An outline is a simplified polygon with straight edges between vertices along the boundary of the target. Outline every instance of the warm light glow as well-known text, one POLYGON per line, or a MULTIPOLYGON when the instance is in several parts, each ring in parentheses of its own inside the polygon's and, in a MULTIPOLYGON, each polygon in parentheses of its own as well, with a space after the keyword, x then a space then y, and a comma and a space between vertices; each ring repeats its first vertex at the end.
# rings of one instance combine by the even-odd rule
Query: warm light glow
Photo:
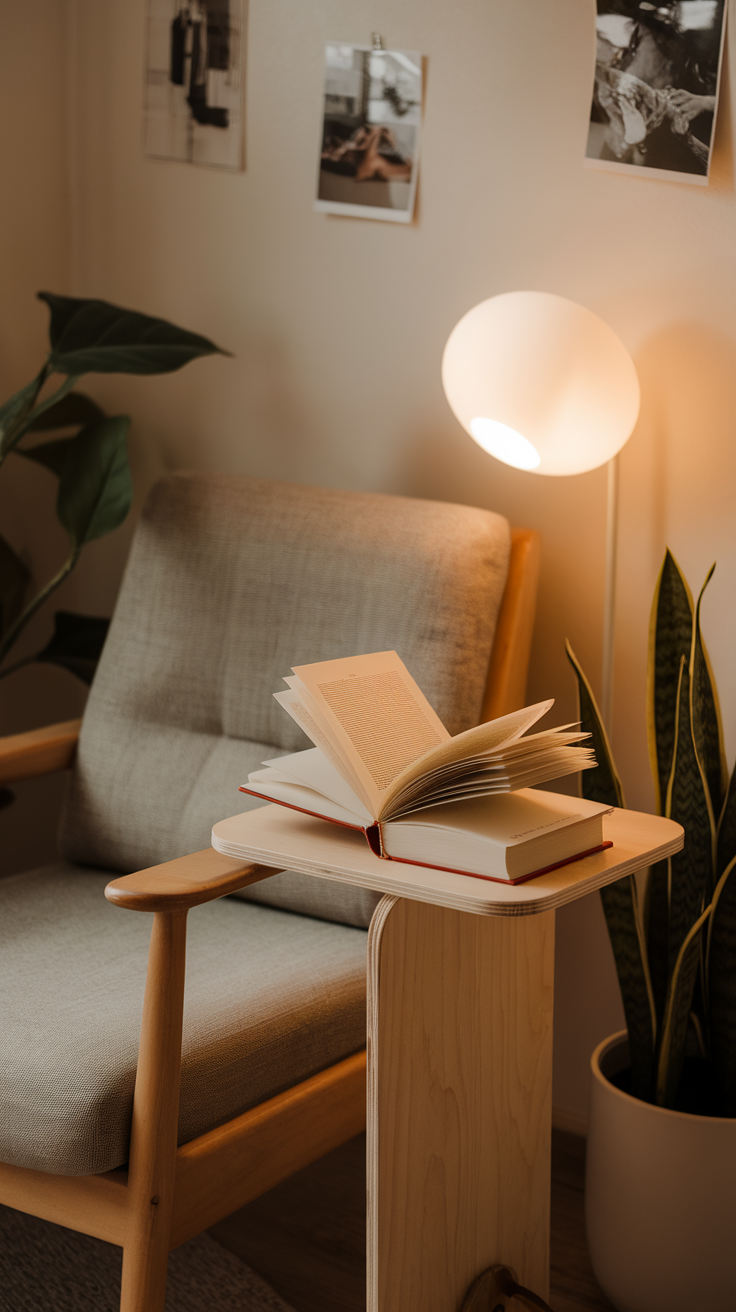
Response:
POLYGON ((506 463, 541 474, 564 475, 585 472, 609 461, 628 440, 638 417, 640 394, 635 367, 626 348, 608 325, 587 309, 562 297, 540 292, 515 292, 498 295, 474 307, 459 321, 447 341, 442 364, 442 378, 448 402, 463 427, 490 453, 506 463))
POLYGON ((522 435, 505 424, 484 417, 476 417, 470 421, 470 433, 482 448, 498 459, 512 466, 525 470, 534 470, 540 463, 540 457, 535 447, 522 435))

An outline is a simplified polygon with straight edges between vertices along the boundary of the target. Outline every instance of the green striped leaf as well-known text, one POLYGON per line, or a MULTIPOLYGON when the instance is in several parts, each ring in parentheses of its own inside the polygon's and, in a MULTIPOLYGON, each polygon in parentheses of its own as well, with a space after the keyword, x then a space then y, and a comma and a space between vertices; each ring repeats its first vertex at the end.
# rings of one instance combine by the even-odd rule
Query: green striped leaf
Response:
POLYGON ((596 768, 583 771, 581 775, 581 787, 584 798, 608 805, 625 807, 623 789, 615 765, 610 745, 592 689, 570 644, 566 641, 566 652, 577 678, 579 713, 582 731, 590 734, 597 764, 596 768))
POLYGON ((702 930, 712 911, 709 905, 691 927, 682 942, 676 960, 669 989, 657 1073, 656 1101, 658 1105, 673 1108, 683 1064, 692 997, 700 963, 700 942, 702 930))
POLYGON ((650 1097, 653 1080, 656 1022, 652 992, 649 979, 638 905, 636 880, 631 874, 602 889, 601 896, 620 986, 629 1038, 631 1065, 631 1091, 633 1096, 646 1100, 650 1097))
MULTIPOLYGON (((616 965, 629 1036, 634 1097, 648 1098, 652 1084, 656 1019, 634 877, 628 876, 601 890, 601 898, 616 965)), ((608 805, 625 806, 623 790, 615 765, 610 745, 592 689, 568 641, 566 647, 568 658, 576 674, 578 689, 579 715, 583 731, 590 733, 598 767, 581 772, 581 786, 584 797, 608 805)))
POLYGON ((713 899, 711 922, 709 926, 707 956, 707 974, 709 994, 709 1015, 710 1053, 724 1115, 736 1116, 736 875, 736 855, 720 877, 713 899))
POLYGON ((657 811, 663 812, 674 751, 678 685, 681 658, 689 660, 691 655, 693 604, 690 590, 672 554, 667 549, 656 586, 650 620, 647 680, 647 731, 650 759, 655 788, 657 811))
POLYGON ((688 665, 681 657, 675 725, 675 745, 664 813, 682 825, 685 831, 684 848, 670 859, 671 867, 668 970, 671 976, 683 944, 692 926, 703 910, 705 895, 711 884, 714 834, 708 796, 695 749, 690 710, 690 683, 688 665))
POLYGON ((717 828, 717 844, 716 877, 720 878, 736 852, 736 767, 731 778, 717 828))
POLYGON ((665 859, 652 866, 648 872, 646 889, 644 921, 646 929, 647 957, 658 1033, 663 1023, 668 981, 669 897, 669 861, 665 859))
POLYGON ((715 569, 714 564, 709 571, 698 598, 695 614, 690 661, 690 681, 691 713, 696 751, 706 786, 713 816, 717 818, 720 814, 727 783, 727 775, 719 704, 709 660, 701 635, 700 618, 703 595, 715 569))

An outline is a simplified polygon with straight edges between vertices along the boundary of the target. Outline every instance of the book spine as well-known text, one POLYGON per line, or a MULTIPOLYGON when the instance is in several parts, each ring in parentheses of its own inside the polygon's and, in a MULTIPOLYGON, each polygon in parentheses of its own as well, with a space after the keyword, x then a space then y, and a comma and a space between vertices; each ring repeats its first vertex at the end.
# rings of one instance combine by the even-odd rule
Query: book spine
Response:
POLYGON ((383 848, 381 825, 377 821, 376 823, 368 827, 364 831, 365 835, 372 852, 379 857, 386 859, 386 855, 383 848))

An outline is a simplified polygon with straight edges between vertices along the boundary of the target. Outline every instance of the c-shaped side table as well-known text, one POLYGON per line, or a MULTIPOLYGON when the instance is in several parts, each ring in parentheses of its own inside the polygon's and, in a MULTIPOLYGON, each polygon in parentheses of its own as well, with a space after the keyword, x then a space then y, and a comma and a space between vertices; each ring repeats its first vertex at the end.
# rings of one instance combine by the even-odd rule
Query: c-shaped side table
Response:
POLYGON ((513 1268, 522 1284, 548 1298, 554 926, 554 909, 678 851, 683 845, 683 829, 670 820, 618 809, 605 823, 613 847, 516 887, 380 859, 371 853, 362 835, 272 804, 216 824, 212 844, 219 852, 383 892, 372 919, 368 939, 368 1312, 456 1312, 477 1275, 497 1263, 513 1268))

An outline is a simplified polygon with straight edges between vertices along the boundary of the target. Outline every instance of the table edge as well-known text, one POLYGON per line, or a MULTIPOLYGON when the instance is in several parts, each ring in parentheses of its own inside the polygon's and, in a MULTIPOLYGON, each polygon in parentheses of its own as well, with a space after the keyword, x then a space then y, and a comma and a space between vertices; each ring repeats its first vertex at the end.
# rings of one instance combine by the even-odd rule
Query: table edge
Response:
MULTIPOLYGON (((344 868, 315 867, 315 862, 302 861, 292 855, 288 857, 288 866, 274 865, 272 853, 256 846, 242 845, 219 839, 212 830, 212 846, 224 855, 255 861, 262 865, 270 865, 275 869, 288 869, 303 874, 346 884, 389 896, 400 897, 481 915, 502 916, 520 916, 540 914, 568 904, 668 857, 680 850, 683 844, 681 836, 675 836, 666 842, 632 857, 581 882, 539 898, 529 897, 534 881, 519 886, 521 901, 479 903, 475 900, 441 890, 436 891, 430 896, 429 891, 408 886, 399 879, 392 880, 390 873, 391 862, 386 862, 387 870, 378 889, 367 876, 348 871, 344 868)), ((515 886, 502 884, 503 889, 515 886)))

